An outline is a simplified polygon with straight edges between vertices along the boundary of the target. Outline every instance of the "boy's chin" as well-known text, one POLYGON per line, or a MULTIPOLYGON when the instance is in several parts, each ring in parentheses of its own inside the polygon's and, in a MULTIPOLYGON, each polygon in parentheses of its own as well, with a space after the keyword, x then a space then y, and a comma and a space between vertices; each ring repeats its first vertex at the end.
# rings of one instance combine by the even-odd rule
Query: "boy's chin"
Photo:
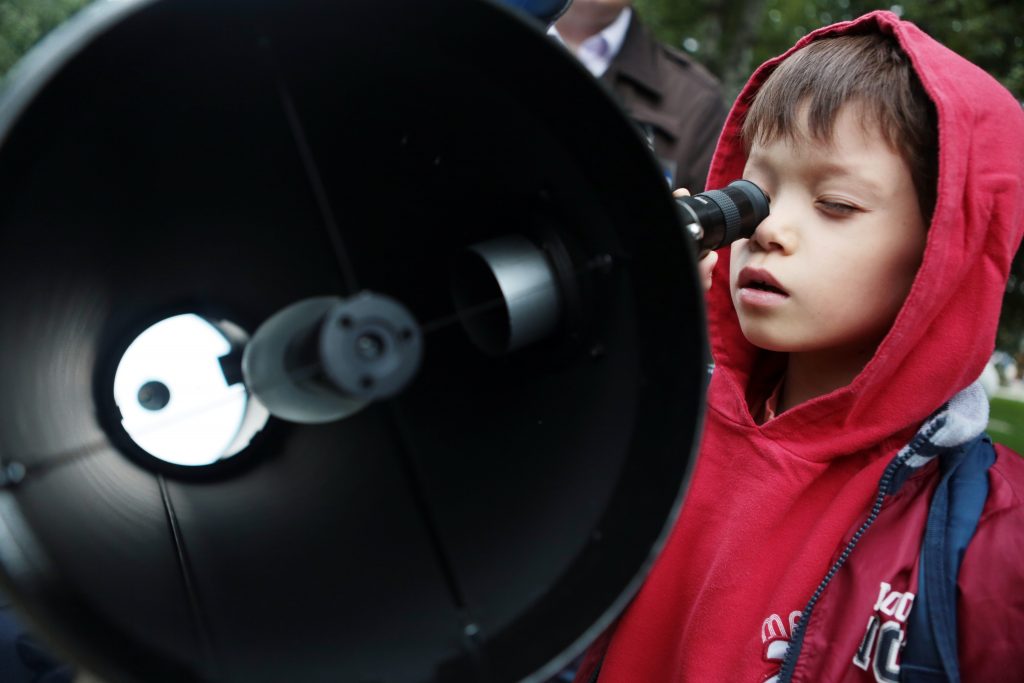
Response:
POLYGON ((746 340, 754 346, 763 350, 784 353, 793 351, 793 342, 782 335, 777 334, 773 334, 771 330, 766 330, 763 326, 755 324, 750 324, 744 325, 741 319, 741 330, 746 340))

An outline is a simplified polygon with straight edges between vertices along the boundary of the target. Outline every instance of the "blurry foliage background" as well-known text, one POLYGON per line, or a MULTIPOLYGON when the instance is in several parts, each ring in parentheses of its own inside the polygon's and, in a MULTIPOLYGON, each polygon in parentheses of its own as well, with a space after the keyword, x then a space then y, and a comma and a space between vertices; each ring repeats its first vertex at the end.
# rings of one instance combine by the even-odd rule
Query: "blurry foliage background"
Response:
MULTIPOLYGON (((889 9, 920 26, 923 30, 994 75, 1020 100, 1024 100, 1024 0, 903 0, 901 4, 872 2, 865 0, 635 0, 636 8, 662 41, 691 53, 723 81, 727 96, 731 101, 756 65, 790 47, 797 39, 812 29, 837 21, 846 20, 875 9, 889 9)), ((18 58, 45 34, 91 0, 0 0, 0 75, 6 73, 18 58)), ((1008 288, 998 343, 1000 348, 1015 354, 1024 354, 1024 256, 1018 254, 1008 288)))
POLYGON ((73 13, 88 3, 90 0, 0 0, 0 75, 5 74, 21 56, 44 35, 73 13))
POLYGON ((930 35, 995 76, 1020 100, 1024 99, 1024 0, 905 0, 900 4, 859 0, 665 0, 636 0, 636 6, 661 40, 688 51, 723 80, 730 98, 734 96, 756 66, 788 48, 810 30, 836 22, 851 19, 876 9, 887 9, 916 24, 930 35))

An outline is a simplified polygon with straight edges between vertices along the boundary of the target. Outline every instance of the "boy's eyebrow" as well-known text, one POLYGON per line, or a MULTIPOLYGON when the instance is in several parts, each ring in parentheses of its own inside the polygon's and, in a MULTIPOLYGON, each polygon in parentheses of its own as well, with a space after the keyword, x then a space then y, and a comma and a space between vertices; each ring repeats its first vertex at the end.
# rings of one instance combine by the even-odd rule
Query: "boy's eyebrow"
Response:
MULTIPOLYGON (((825 160, 802 163, 801 173, 818 177, 825 176, 831 179, 840 179, 853 182, 869 192, 876 194, 883 194, 883 189, 873 178, 868 167, 862 173, 850 168, 848 164, 841 164, 825 160)), ((754 168, 769 173, 777 173, 775 166, 766 155, 751 154, 748 158, 747 163, 748 168, 754 168)))
POLYGON ((883 188, 874 179, 870 168, 865 168, 863 172, 852 169, 847 165, 828 161, 811 164, 807 171, 816 175, 852 182, 868 192, 877 195, 882 194, 883 188))

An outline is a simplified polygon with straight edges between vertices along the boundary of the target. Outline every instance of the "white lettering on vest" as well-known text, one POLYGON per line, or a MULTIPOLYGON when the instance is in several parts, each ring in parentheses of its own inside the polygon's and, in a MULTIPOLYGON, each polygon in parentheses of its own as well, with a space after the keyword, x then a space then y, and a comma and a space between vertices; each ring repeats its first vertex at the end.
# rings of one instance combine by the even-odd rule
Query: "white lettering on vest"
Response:
POLYGON ((859 668, 866 671, 870 669, 878 683, 898 683, 900 667, 897 659, 905 638, 904 625, 911 611, 915 595, 909 591, 904 593, 893 591, 890 583, 881 582, 878 597, 874 605, 875 611, 895 620, 884 620, 876 614, 869 618, 864 636, 851 662, 859 668))
POLYGON ((901 623, 905 623, 909 615, 915 595, 909 592, 903 593, 892 591, 892 585, 886 582, 881 582, 879 594, 875 604, 874 609, 887 616, 894 617, 901 623))
POLYGON ((761 631, 762 643, 780 637, 785 639, 789 638, 781 617, 775 613, 766 618, 763 622, 761 631))

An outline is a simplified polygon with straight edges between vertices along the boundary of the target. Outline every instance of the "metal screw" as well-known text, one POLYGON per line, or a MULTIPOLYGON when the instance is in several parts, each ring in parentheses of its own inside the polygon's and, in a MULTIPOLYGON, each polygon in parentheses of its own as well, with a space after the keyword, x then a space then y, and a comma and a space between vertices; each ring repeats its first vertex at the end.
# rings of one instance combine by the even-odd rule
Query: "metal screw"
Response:
POLYGON ((365 360, 374 360, 380 357, 384 353, 385 343, 380 335, 373 333, 364 333, 357 338, 355 344, 358 355, 365 360))
POLYGON ((26 475, 26 468, 21 462, 11 462, 4 468, 3 473, 4 484, 9 485, 16 485, 23 481, 26 475))

